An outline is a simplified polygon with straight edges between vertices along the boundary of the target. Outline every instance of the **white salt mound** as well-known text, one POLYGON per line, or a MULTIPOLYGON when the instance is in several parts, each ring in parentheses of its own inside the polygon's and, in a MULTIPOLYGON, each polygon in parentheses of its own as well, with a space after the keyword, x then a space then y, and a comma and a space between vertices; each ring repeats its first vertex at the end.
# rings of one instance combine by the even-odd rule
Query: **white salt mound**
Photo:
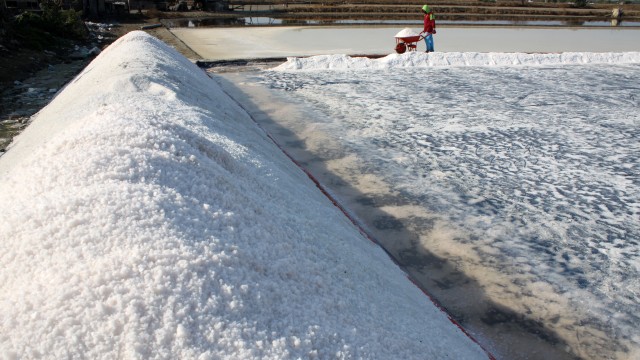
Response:
POLYGON ((415 32, 413 29, 407 28, 405 28, 399 32, 394 36, 397 38, 401 38, 413 36, 419 36, 419 33, 415 32))
POLYGON ((311 358, 336 359, 464 359, 487 358, 486 354, 466 336, 412 284, 379 248, 364 238, 344 216, 216 84, 187 59, 145 32, 132 32, 111 45, 47 106, 0 160, 0 203, 3 209, 0 230, 0 352, 6 358, 284 359, 311 358))

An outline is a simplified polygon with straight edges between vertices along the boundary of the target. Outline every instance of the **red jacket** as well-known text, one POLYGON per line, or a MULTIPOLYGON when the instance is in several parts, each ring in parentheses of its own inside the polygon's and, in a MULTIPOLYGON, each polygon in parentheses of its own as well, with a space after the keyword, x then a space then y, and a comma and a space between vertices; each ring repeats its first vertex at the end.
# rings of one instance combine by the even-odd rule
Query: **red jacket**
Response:
POLYGON ((434 12, 430 12, 424 15, 424 28, 423 32, 428 33, 435 33, 435 17, 433 13, 434 12))

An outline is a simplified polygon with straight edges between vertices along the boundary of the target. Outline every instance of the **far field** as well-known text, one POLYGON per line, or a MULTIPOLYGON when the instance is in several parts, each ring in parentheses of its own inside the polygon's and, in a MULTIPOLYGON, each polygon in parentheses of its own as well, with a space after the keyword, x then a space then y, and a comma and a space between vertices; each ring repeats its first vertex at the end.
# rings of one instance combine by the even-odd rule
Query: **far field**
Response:
MULTIPOLYGON (((426 2, 433 8, 439 21, 512 21, 516 26, 518 21, 562 21, 570 25, 581 25, 582 23, 594 21, 640 22, 640 1, 622 4, 617 2, 585 2, 583 6, 573 3, 513 1, 487 1, 434 0, 426 2)), ((421 16, 420 8, 425 2, 417 2, 409 3, 399 0, 229 0, 231 11, 197 13, 196 17, 210 16, 217 18, 232 18, 266 16, 280 20, 284 23, 311 20, 330 24, 334 21, 355 20, 381 21, 400 20, 413 20, 421 16)), ((185 17, 185 13, 165 12, 158 14, 159 18, 185 17)))

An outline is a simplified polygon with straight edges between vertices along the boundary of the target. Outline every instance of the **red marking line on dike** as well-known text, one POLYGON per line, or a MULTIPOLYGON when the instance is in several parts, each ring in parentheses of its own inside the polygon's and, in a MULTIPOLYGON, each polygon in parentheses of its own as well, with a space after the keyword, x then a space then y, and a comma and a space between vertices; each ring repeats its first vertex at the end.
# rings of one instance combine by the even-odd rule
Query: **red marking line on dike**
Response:
POLYGON ((404 272, 406 277, 441 311, 446 315, 450 322, 456 326, 466 336, 480 347, 486 354, 490 360, 496 360, 496 358, 475 339, 468 331, 464 329, 462 325, 455 320, 441 304, 437 301, 414 279, 403 268, 398 262, 381 244, 375 237, 367 232, 364 228, 337 200, 316 178, 314 175, 305 168, 285 150, 267 130, 259 124, 253 116, 243 107, 241 103, 234 98, 223 89, 222 89, 239 107, 243 109, 251 119, 265 134, 280 150, 283 154, 293 162, 300 170, 304 172, 307 176, 316 186, 352 223, 359 231, 362 235, 385 252, 390 259, 404 272))

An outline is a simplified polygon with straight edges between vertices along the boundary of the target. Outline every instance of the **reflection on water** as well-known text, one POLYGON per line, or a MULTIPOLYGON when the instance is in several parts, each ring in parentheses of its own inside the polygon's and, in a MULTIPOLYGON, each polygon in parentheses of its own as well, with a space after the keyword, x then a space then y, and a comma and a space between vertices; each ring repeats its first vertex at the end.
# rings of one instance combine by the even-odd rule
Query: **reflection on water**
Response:
MULTIPOLYGON (((237 18, 213 18, 191 19, 178 19, 164 20, 163 24, 171 28, 190 27, 226 27, 249 26, 293 26, 316 25, 410 25, 419 26, 423 23, 419 20, 354 20, 350 19, 338 20, 319 20, 297 19, 280 19, 269 17, 239 17, 237 18)), ((451 25, 458 26, 462 25, 471 26, 538 26, 581 27, 640 27, 640 22, 636 21, 623 21, 615 19, 610 21, 582 21, 578 20, 556 21, 524 21, 502 20, 458 20, 454 21, 440 20, 438 25, 451 25)))

